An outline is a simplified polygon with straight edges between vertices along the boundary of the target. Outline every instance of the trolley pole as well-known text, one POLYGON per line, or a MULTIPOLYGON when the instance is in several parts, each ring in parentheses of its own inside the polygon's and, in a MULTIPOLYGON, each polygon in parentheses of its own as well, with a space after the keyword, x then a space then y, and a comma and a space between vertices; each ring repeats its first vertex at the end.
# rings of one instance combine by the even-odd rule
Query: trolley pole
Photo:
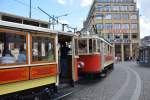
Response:
POLYGON ((55 29, 55 19, 54 21, 55 16, 53 14, 52 18, 53 30, 55 29))
POLYGON ((31 7, 32 3, 31 0, 30 0, 30 4, 29 13, 29 18, 31 18, 31 7))

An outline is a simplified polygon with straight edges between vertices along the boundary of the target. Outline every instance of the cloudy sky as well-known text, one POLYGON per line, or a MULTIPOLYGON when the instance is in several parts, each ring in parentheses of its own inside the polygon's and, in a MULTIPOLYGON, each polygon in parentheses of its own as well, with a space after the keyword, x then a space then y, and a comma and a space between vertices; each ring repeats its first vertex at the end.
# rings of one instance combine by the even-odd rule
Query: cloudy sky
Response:
MULTIPOLYGON (((51 15, 59 16, 60 15, 66 14, 66 13, 70 15, 60 18, 61 22, 67 23, 68 24, 73 27, 77 27, 81 29, 83 20, 85 20, 86 17, 90 8, 92 1, 93 0, 32 0, 32 18, 44 20, 48 21, 48 17, 36 8, 39 6, 51 15)), ((22 16, 28 17, 29 15, 29 0, 0 0, 0 11, 2 12, 6 12, 22 16)), ((137 5, 140 10, 140 20, 141 34, 141 38, 143 38, 145 36, 150 35, 150 14, 149 12, 150 0, 137 0, 137 5)))
POLYGON ((149 10, 150 6, 150 0, 137 0, 137 5, 140 11, 140 23, 141 31, 140 29, 141 33, 141 38, 143 38, 145 36, 150 35, 150 14, 149 10))

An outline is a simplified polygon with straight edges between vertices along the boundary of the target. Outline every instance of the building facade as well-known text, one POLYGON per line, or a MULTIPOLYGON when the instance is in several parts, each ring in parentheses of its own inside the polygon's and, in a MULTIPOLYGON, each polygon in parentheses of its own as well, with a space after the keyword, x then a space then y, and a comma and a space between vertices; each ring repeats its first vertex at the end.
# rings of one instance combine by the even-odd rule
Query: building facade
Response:
POLYGON ((137 57, 139 44, 140 40, 140 35, 139 16, 139 12, 136 6, 136 2, 133 0, 94 0, 86 20, 84 23, 84 28, 91 32, 89 33, 94 34, 96 34, 103 37, 109 41, 114 45, 115 49, 115 56, 119 58, 121 61, 128 60, 132 58, 134 59, 137 57))
POLYGON ((150 36, 146 36, 142 39, 141 40, 141 46, 150 46, 150 36))

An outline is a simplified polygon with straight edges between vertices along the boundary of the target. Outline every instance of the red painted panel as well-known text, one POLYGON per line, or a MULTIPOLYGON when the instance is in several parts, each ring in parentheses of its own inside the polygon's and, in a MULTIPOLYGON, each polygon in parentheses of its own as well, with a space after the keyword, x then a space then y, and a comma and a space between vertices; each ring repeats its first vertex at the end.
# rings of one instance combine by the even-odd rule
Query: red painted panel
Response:
POLYGON ((29 67, 25 67, 27 68, 18 68, 8 69, 4 69, 0 70, 0 84, 4 84, 7 83, 20 81, 24 80, 28 80, 29 78, 29 67))
POLYGON ((30 79, 38 78, 50 76, 55 76, 57 72, 57 65, 55 64, 51 65, 47 65, 41 66, 35 66, 30 68, 30 79))
POLYGON ((101 66, 101 56, 99 55, 82 55, 84 56, 80 56, 79 61, 80 61, 84 62, 84 66, 85 65, 82 70, 82 72, 87 73, 95 73, 100 72, 101 66))

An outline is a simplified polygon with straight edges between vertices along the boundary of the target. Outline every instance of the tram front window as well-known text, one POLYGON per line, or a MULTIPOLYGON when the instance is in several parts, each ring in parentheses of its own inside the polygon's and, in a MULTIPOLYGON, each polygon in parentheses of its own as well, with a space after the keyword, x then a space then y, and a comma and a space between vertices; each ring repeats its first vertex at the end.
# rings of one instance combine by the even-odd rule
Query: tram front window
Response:
POLYGON ((53 38, 46 36, 45 37, 33 35, 32 40, 32 61, 34 62, 39 61, 50 62, 54 62, 55 60, 55 51, 54 42, 54 38, 53 38))
POLYGON ((80 54, 85 53, 87 53, 87 40, 79 40, 79 52, 80 54))
POLYGON ((8 31, 0 32, 0 63, 3 64, 22 64, 26 63, 26 37, 25 33, 21 32, 18 32, 10 30, 10 32, 8 31))

